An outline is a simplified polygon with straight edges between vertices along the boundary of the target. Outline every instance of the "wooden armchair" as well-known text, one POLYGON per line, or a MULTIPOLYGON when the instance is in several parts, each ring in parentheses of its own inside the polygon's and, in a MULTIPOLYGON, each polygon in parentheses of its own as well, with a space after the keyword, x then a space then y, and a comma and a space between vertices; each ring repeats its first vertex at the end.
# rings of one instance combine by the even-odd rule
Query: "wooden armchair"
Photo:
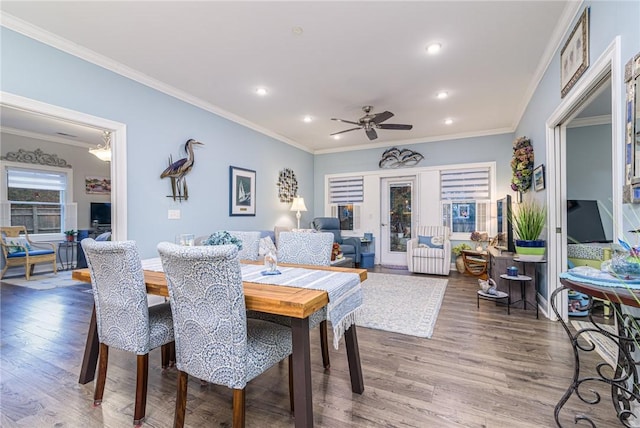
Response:
POLYGON ((478 277, 485 280, 488 278, 487 267, 488 269, 488 256, 486 252, 482 252, 467 250, 462 250, 462 256, 465 268, 465 274, 478 277))
POLYGON ((0 227, 0 233, 1 237, 0 244, 4 261, 4 267, 0 275, 1 279, 9 267, 21 266, 25 266, 25 276, 28 281, 37 263, 49 262, 53 263, 53 271, 57 274, 56 255, 56 248, 54 243, 37 243, 30 240, 25 226, 7 226, 5 227, 0 227))

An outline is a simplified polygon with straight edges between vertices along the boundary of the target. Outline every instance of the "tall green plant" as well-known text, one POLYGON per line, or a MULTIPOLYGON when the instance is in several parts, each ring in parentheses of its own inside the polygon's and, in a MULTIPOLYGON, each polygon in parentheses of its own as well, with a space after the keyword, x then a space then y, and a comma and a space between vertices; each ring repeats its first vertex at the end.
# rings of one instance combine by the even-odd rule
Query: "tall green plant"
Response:
POLYGON ((546 208, 534 201, 521 203, 519 208, 513 216, 513 225, 516 236, 521 240, 537 240, 540 236, 545 225, 546 215, 546 208))

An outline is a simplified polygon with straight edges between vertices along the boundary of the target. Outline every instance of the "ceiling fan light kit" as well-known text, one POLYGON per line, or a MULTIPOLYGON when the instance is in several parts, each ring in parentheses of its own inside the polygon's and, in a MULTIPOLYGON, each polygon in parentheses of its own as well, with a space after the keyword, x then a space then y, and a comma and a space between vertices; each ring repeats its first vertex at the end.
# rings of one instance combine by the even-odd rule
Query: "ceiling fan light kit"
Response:
POLYGON ((385 111, 381 113, 371 113, 373 106, 365 106, 361 109, 364 111, 365 115, 356 122, 337 118, 331 118, 333 120, 358 126, 331 134, 329 136, 335 136, 347 132, 360 129, 364 129, 369 140, 375 140, 377 137, 376 129, 395 130, 411 130, 413 125, 403 124, 388 124, 382 123, 395 115, 389 111, 385 111))

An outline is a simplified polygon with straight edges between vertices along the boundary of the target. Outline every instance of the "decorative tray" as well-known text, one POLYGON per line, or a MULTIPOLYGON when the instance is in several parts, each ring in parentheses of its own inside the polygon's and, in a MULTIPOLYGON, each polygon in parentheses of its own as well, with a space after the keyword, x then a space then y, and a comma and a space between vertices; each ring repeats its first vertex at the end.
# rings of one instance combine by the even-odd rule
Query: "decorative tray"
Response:
POLYGON ((268 271, 264 270, 266 271, 261 271, 261 274, 265 276, 275 275, 279 275, 282 273, 278 270, 272 271, 268 271))

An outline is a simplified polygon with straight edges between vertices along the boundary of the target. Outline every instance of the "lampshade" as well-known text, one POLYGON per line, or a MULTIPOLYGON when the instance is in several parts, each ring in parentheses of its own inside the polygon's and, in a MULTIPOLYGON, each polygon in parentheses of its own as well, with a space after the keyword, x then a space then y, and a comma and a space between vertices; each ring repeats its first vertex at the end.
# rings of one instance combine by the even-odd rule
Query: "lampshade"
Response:
POLYGON ((290 210, 291 211, 307 211, 307 209, 305 205, 304 198, 300 197, 295 197, 293 200, 290 210))
POLYGON ((111 134, 108 130, 103 132, 104 145, 98 144, 96 148, 92 149, 89 149, 89 152, 103 161, 111 161, 111 145, 110 147, 111 139, 111 134))

